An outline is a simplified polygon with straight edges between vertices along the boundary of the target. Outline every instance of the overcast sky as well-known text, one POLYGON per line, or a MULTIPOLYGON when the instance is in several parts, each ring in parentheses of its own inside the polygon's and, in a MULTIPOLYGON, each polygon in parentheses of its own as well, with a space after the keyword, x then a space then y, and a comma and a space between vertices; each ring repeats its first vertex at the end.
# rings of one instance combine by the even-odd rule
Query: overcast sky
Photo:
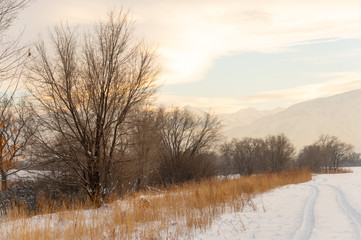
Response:
POLYGON ((298 102, 314 98, 332 95, 361 87, 361 0, 304 0, 300 1, 284 0, 130 0, 123 1, 106 0, 36 0, 20 14, 17 22, 12 31, 20 31, 25 28, 25 40, 34 41, 40 36, 46 39, 49 28, 61 22, 78 25, 91 23, 106 18, 107 11, 117 7, 129 10, 136 22, 137 34, 148 42, 157 46, 163 62, 162 80, 164 84, 159 93, 158 103, 178 105, 189 105, 218 112, 231 112, 247 107, 267 109, 278 107, 286 107, 298 102))

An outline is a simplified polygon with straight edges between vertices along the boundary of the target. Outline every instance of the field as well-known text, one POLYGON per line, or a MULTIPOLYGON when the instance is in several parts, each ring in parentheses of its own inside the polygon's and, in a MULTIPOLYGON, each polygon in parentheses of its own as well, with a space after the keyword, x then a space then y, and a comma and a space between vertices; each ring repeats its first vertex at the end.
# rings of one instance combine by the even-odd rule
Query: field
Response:
MULTIPOLYGON (((4 239, 194 239, 215 237, 217 239, 222 238, 223 227, 227 227, 222 219, 232 217, 235 222, 233 227, 241 232, 249 228, 244 221, 246 212, 254 214, 266 212, 269 203, 260 201, 262 194, 275 188, 289 184, 297 184, 311 180, 311 173, 307 170, 298 170, 286 173, 269 174, 229 179, 225 178, 216 178, 199 182, 185 184, 151 192, 133 194, 120 200, 115 199, 99 209, 91 209, 86 205, 73 204, 70 210, 62 209, 54 209, 49 204, 43 203, 40 215, 32 216, 27 213, 21 208, 14 207, 10 212, 8 217, 2 219, 1 230, 4 239), (206 237, 201 236, 206 233, 206 237)), ((226 237, 233 232, 226 228, 226 237)))

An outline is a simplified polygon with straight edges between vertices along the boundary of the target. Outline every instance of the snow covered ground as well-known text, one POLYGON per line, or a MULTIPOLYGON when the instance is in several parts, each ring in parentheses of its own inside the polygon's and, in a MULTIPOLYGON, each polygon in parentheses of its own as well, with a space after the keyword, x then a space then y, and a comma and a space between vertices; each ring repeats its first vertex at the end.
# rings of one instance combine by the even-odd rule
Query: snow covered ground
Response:
MULTIPOLYGON (((225 213, 215 220, 210 228, 205 231, 195 230, 194 239, 201 240, 222 240, 257 239, 268 240, 275 239, 279 240, 300 239, 361 239, 361 167, 350 168, 354 173, 340 174, 331 174, 315 175, 311 181, 305 183, 285 186, 255 197, 254 202, 255 209, 250 206, 245 208, 242 212, 225 213)), ((5 222, 0 225, 1 233, 11 233, 23 227, 41 229, 63 229, 71 227, 74 219, 85 226, 89 226, 97 231, 103 231, 94 227, 103 220, 105 216, 117 210, 111 206, 93 210, 80 210, 81 214, 75 211, 71 217, 61 213, 41 215, 27 219, 5 222)), ((117 239, 110 237, 104 232, 101 239, 117 239)), ((130 208, 134 205, 124 202, 124 208, 130 208)), ((114 221, 110 217, 107 221, 114 221)), ((62 239, 60 236, 53 239, 62 239)))
MULTIPOLYGON (((38 177, 43 176, 50 175, 51 172, 50 171, 46 171, 28 170, 19 170, 21 171, 16 170, 12 170, 9 172, 15 172, 14 174, 10 174, 8 179, 9 181, 16 180, 20 178, 23 180, 33 180, 37 178, 38 177)), ((0 178, 1 180, 1 176, 0 178)))
POLYGON ((210 229, 205 232, 201 232, 197 233, 195 239, 212 240, 227 239, 225 240, 238 239, 260 239, 264 240, 269 239, 343 239, 361 239, 361 168, 350 168, 354 173, 340 174, 327 174, 314 176, 312 181, 295 185, 289 185, 258 196, 254 200, 257 206, 256 210, 249 208, 242 212, 225 214, 215 221, 210 229))

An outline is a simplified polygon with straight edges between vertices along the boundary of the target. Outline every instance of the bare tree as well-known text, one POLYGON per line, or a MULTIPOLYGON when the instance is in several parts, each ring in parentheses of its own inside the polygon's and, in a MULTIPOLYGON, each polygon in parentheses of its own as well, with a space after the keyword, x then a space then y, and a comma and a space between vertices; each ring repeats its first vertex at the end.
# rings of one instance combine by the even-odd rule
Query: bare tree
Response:
MULTIPOLYGON (((18 15, 19 11, 23 9, 32 0, 2 0, 0 3, 0 86, 2 89, 0 96, 1 101, 0 112, 0 171, 3 190, 7 187, 7 176, 10 174, 10 170, 15 169, 18 158, 22 153, 24 151, 28 141, 31 137, 28 138, 25 134, 28 122, 28 117, 23 116, 24 112, 20 112, 22 108, 14 105, 13 97, 19 84, 21 74, 23 69, 23 65, 29 54, 29 52, 25 50, 26 46, 21 46, 20 41, 23 34, 19 34, 15 39, 10 37, 8 33, 9 28, 11 27, 18 15)), ((11 173, 16 173, 13 170, 11 173)))
POLYGON ((18 14, 19 10, 23 9, 31 0, 2 0, 0 3, 0 33, 2 34, 8 30, 8 28, 12 25, 18 14))
POLYGON ((38 142, 43 151, 43 156, 54 161, 65 163, 76 174, 78 181, 93 201, 98 201, 100 197, 106 195, 112 188, 112 171, 116 163, 120 161, 124 134, 126 134, 125 124, 130 112, 148 101, 158 88, 155 84, 159 71, 154 50, 133 39, 134 25, 126 13, 120 12, 118 14, 110 13, 108 22, 98 24, 83 38, 79 38, 75 31, 71 30, 67 27, 56 27, 51 39, 54 47, 54 55, 49 55, 44 43, 38 43, 37 48, 37 55, 34 63, 30 69, 31 90, 38 103, 38 120, 42 131, 38 138, 38 142))
POLYGON ((359 155, 353 152, 353 146, 340 141, 337 137, 328 135, 321 135, 317 141, 311 145, 304 147, 300 152, 298 156, 297 161, 298 166, 303 167, 309 167, 313 171, 317 172, 322 171, 338 171, 339 165, 345 161, 351 160, 355 161, 359 155))
POLYGON ((247 137, 240 139, 234 139, 229 143, 222 144, 221 151, 224 159, 226 159, 229 161, 234 173, 238 173, 242 175, 250 175, 256 172, 261 171, 262 167, 261 168, 262 152, 265 147, 265 142, 261 139, 247 137))
POLYGON ((314 145, 310 145, 303 147, 298 156, 296 161, 297 167, 307 167, 313 172, 318 172, 322 171, 325 166, 327 166, 327 163, 325 154, 326 154, 319 145, 313 144, 314 145))
POLYGON ((5 96, 8 92, 8 91, 11 86, 14 93, 19 81, 19 75, 21 72, 24 61, 28 58, 29 52, 25 50, 26 46, 21 46, 20 42, 22 35, 22 33, 14 39, 7 35, 9 29, 14 22, 20 10, 27 6, 27 4, 32 0, 2 0, 0 3, 0 82, 6 81, 6 85, 1 87, 3 87, 3 92, 1 98, 5 96))
POLYGON ((34 136, 36 129, 33 123, 33 119, 30 106, 29 106, 23 101, 18 103, 14 103, 13 99, 8 100, 6 99, 2 99, 0 107, 3 113, 0 118, 1 123, 0 130, 0 170, 2 189, 4 191, 7 187, 7 182, 8 176, 15 174, 19 171, 28 168, 32 162, 29 158, 19 169, 18 165, 18 161, 25 158, 25 152, 28 145, 34 142, 34 136))
POLYGON ((349 158, 350 154, 354 153, 353 152, 353 146, 349 144, 345 143, 341 141, 335 136, 325 135, 321 135, 314 145, 319 145, 323 152, 324 161, 326 170, 327 171, 331 169, 334 171, 338 170, 340 164, 345 160, 349 158))
POLYGON ((127 181, 132 183, 131 187, 135 190, 142 188, 144 189, 151 185, 159 184, 159 176, 158 171, 161 154, 162 129, 165 123, 163 118, 162 111, 159 111, 148 106, 147 108, 141 109, 132 114, 129 129, 130 127, 128 146, 125 152, 129 159, 124 163, 122 169, 124 173, 121 174, 126 177, 127 181))
POLYGON ((293 159, 295 155, 295 148, 288 138, 283 134, 279 134, 277 135, 271 135, 265 138, 265 142, 266 148, 264 152, 264 156, 265 164, 269 172, 273 173, 279 171, 284 170, 293 159))
POLYGON ((220 123, 217 118, 208 113, 207 113, 202 116, 197 115, 185 109, 183 110, 177 108, 167 111, 163 110, 164 118, 164 125, 162 131, 162 151, 161 164, 160 168, 162 179, 165 184, 179 182, 194 179, 200 177, 201 169, 207 167, 207 161, 209 161, 209 154, 213 149, 215 144, 219 139, 220 123))
POLYGON ((345 164, 349 166, 358 166, 360 165, 361 155, 360 153, 352 152, 346 159, 345 157, 343 164, 345 164))

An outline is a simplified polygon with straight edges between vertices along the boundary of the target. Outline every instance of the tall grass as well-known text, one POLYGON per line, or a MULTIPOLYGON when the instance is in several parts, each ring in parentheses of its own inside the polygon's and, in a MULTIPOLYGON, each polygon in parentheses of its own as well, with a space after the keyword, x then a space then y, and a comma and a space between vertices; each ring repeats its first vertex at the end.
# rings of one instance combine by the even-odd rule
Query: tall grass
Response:
POLYGON ((171 186, 163 192, 139 192, 120 200, 116 200, 104 207, 87 211, 88 206, 73 204, 70 209, 65 203, 63 207, 56 206, 56 210, 44 205, 42 215, 30 216, 22 209, 14 206, 10 212, 10 218, 2 221, 1 228, 3 239, 126 239, 177 239, 181 238, 192 239, 196 231, 204 231, 212 225, 213 221, 223 213, 228 212, 240 212, 247 206, 256 209, 257 207, 252 200, 255 195, 283 185, 305 182, 311 179, 311 172, 305 169, 284 173, 268 174, 230 179, 210 179, 199 182, 184 184, 180 186, 171 186), (58 213, 50 213, 56 211, 58 213))

